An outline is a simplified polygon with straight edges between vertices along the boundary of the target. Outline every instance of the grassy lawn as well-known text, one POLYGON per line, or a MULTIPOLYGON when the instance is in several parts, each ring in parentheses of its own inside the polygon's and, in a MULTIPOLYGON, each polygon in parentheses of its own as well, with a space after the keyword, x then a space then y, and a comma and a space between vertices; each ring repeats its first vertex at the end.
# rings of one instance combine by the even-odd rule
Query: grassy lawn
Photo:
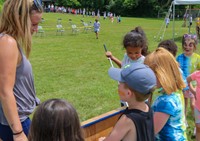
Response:
MULTIPOLYGON (((155 39, 160 30, 160 34, 158 38, 162 35, 164 31, 159 29, 163 26, 164 19, 126 18, 122 17, 122 21, 119 25, 115 20, 113 24, 109 19, 103 20, 103 18, 100 19, 101 27, 99 35, 99 39, 96 39, 94 31, 83 32, 83 25, 81 24, 81 20, 87 22, 91 21, 93 23, 96 18, 90 17, 86 17, 64 14, 44 13, 43 17, 45 20, 41 25, 45 31, 45 36, 42 37, 34 35, 33 38, 33 47, 30 59, 33 67, 37 96, 43 101, 52 98, 62 98, 66 99, 74 105, 79 114, 81 121, 83 121, 93 117, 117 108, 120 106, 119 99, 117 92, 117 83, 109 78, 107 71, 110 66, 110 62, 106 59, 104 51, 103 44, 106 44, 107 47, 117 58, 122 59, 125 51, 122 47, 122 39, 125 34, 136 26, 141 26, 144 30, 146 32, 149 44, 149 50, 151 51, 156 48, 159 41, 155 39), (65 30, 64 35, 56 35, 56 26, 58 18, 62 18, 61 22, 65 30), (69 23, 69 19, 79 27, 81 28, 78 34, 72 34, 71 27, 69 23)), ((176 33, 175 40, 179 48, 178 54, 181 53, 181 36, 189 30, 186 28, 181 28, 183 21, 175 21, 175 29, 176 33)), ((172 39, 172 20, 169 26, 166 30, 164 39, 172 39)), ((189 123, 188 134, 193 131, 193 121, 189 117, 189 123)), ((195 28, 193 25, 191 32, 195 32, 195 28)))

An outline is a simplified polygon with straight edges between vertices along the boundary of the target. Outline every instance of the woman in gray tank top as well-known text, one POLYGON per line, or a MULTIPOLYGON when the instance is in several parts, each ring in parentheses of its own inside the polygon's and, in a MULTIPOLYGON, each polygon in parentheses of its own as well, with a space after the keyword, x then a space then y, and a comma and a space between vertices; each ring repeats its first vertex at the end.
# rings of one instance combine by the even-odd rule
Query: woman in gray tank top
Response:
POLYGON ((31 64, 28 59, 31 49, 31 36, 36 30, 37 32, 38 25, 42 17, 42 5, 40 0, 6 0, 4 4, 3 9, 1 14, 0 25, 0 140, 7 141, 26 141, 31 121, 28 117, 33 111, 38 103, 39 103, 39 99, 36 98, 31 64))

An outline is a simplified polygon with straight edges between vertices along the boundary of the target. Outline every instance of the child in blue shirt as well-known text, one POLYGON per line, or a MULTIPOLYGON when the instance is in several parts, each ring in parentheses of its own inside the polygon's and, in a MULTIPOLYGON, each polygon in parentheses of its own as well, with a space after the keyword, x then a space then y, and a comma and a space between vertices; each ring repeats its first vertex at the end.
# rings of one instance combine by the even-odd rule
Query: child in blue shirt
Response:
POLYGON ((157 80, 157 88, 161 89, 160 90, 159 93, 160 93, 155 100, 152 105, 152 106, 154 113, 154 129, 157 141, 183 141, 187 140, 186 134, 185 119, 184 109, 184 105, 182 102, 182 94, 178 92, 180 92, 184 87, 185 89, 185 84, 182 78, 181 72, 180 72, 178 63, 177 62, 172 54, 164 48, 160 47, 150 54, 145 58, 144 64, 148 65, 154 72, 156 74, 157 80))

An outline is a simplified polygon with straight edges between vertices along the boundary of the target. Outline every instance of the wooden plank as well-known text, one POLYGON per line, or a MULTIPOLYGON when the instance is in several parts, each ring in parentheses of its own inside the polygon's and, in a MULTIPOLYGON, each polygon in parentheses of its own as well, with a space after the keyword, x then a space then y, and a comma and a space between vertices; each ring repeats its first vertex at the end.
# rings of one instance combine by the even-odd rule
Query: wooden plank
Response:
POLYGON ((82 126, 85 138, 85 141, 98 141, 99 137, 108 136, 114 126, 122 113, 125 109, 125 107, 121 107, 123 108, 119 108, 106 113, 95 117, 81 123, 81 127, 82 126))
POLYGON ((112 131, 113 127, 109 128, 97 133, 97 134, 92 135, 86 138, 85 137, 85 141, 99 141, 97 140, 101 137, 105 137, 108 136, 111 131, 112 131))

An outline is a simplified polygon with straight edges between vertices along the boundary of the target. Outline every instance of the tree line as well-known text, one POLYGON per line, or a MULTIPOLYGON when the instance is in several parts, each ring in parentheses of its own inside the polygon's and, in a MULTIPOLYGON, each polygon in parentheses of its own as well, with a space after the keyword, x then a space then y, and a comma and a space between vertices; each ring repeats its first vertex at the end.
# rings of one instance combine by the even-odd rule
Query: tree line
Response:
MULTIPOLYGON (((94 11, 97 13, 98 9, 101 13, 100 14, 102 15, 104 11, 109 12, 116 13, 114 14, 128 17, 132 16, 133 17, 156 17, 159 15, 165 15, 166 12, 168 12, 168 8, 169 8, 173 0, 51 0, 50 3, 55 5, 56 6, 61 6, 73 8, 84 8, 89 11, 94 11)), ((187 7, 187 5, 183 5, 179 6, 175 9, 178 11, 182 10, 182 13, 179 12, 175 12, 181 15, 185 14, 184 13, 184 9, 188 8, 187 7)), ((3 3, 6 0, 0 0, 0 10, 1 10, 3 3)), ((200 6, 198 5, 194 6, 194 5, 190 7, 193 8, 200 8, 200 6)))
POLYGON ((125 16, 144 17, 156 17, 161 11, 161 13, 166 11, 166 10, 170 5, 172 1, 173 0, 52 0, 53 3, 57 6, 61 6, 75 8, 85 8, 88 10, 97 12, 98 10, 101 11, 101 15, 104 11, 115 13, 117 15, 125 16))

